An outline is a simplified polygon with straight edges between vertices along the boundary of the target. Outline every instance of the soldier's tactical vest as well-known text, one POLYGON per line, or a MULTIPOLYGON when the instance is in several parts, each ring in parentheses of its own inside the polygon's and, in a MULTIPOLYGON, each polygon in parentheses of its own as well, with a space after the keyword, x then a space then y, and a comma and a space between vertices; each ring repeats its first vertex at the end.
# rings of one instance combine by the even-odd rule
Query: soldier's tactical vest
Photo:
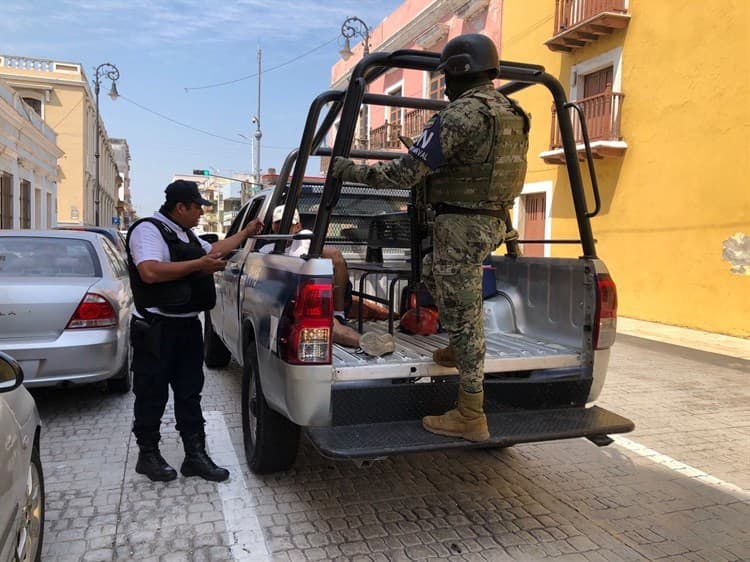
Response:
POLYGON ((468 164, 447 164, 437 169, 427 180, 427 197, 429 203, 452 202, 475 202, 484 201, 508 207, 522 191, 527 165, 529 118, 518 105, 501 94, 478 92, 470 96, 482 101, 484 107, 480 110, 488 116, 493 124, 492 145, 485 162, 468 164))
POLYGON ((189 242, 183 242, 169 225, 153 217, 147 217, 136 222, 129 229, 126 242, 128 257, 128 270, 136 309, 140 311, 150 307, 158 307, 162 312, 170 314, 180 314, 208 310, 214 307, 216 298, 213 276, 209 274, 197 274, 171 281, 147 284, 143 282, 133 261, 130 251, 130 236, 134 228, 144 220, 156 225, 169 249, 170 258, 172 262, 186 261, 202 257, 205 253, 199 241, 191 230, 186 230, 189 242))

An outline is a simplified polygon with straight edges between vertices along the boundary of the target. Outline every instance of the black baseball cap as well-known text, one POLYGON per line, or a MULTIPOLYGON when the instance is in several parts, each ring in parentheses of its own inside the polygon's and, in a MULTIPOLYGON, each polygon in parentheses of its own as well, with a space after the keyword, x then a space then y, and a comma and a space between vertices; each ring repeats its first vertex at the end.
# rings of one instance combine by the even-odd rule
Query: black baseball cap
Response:
POLYGON ((166 198, 167 202, 197 203, 201 205, 212 206, 212 202, 202 197, 200 193, 196 182, 185 180, 176 180, 168 185, 165 190, 166 198))

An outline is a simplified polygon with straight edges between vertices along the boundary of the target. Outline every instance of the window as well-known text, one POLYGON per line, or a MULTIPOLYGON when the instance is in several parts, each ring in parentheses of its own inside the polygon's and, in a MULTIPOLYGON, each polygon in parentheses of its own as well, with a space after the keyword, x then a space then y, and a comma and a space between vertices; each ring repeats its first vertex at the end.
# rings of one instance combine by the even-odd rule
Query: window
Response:
POLYGON ((612 91, 613 75, 613 66, 608 67, 591 73, 584 76, 584 90, 583 97, 588 98, 608 91, 612 91))
POLYGON ((31 229, 31 183, 27 180, 21 180, 20 207, 20 228, 25 229, 31 229))
POLYGON ((106 237, 101 240, 104 252, 106 255, 114 273, 117 278, 122 278, 127 276, 128 274, 127 266, 118 250, 114 246, 106 237))
POLYGON ((30 107, 41 117, 42 115, 42 101, 39 99, 28 97, 22 97, 23 101, 30 107))
POLYGON ((440 100, 444 100, 445 80, 443 72, 439 71, 430 72, 429 81, 429 87, 428 91, 429 99, 440 100))
POLYGON ((13 176, 4 172, 0 172, 0 228, 5 229, 9 229, 13 228, 13 211, 12 188, 12 180, 13 176))

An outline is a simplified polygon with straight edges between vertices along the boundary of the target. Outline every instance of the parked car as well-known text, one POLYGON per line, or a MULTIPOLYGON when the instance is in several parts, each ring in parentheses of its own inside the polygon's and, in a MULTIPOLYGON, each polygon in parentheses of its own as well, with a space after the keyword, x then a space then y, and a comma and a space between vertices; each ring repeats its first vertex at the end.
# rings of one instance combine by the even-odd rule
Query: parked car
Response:
POLYGON ((66 230, 33 231, 27 230, 0 230, 0 350, 12 354, 24 369, 27 387, 105 381, 113 392, 128 392, 132 383, 129 356, 129 322, 133 306, 126 263, 110 240, 94 232, 66 230))
POLYGON ((43 543, 45 502, 43 470, 40 458, 40 442, 41 420, 33 398, 22 385, 23 377, 22 367, 12 358, 0 351, 0 433, 4 443, 0 450, 0 560, 40 561, 43 543))
POLYGON ((101 226, 83 225, 74 225, 58 224, 56 228, 63 230, 72 230, 96 232, 104 236, 110 240, 125 259, 126 259, 127 253, 125 243, 126 230, 124 234, 119 229, 101 226))

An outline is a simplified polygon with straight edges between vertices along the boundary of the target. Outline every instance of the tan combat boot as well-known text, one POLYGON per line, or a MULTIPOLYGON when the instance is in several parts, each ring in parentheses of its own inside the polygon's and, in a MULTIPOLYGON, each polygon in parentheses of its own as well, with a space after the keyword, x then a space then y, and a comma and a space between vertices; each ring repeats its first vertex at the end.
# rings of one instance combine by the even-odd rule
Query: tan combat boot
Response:
POLYGON ((451 345, 449 345, 445 348, 439 349, 433 352, 433 361, 439 365, 447 367, 456 367, 454 347, 451 345))
POLYGON ((468 393, 460 388, 458 396, 457 407, 439 416, 427 416, 422 419, 424 429, 436 434, 454 437, 460 437, 469 441, 476 442, 486 441, 489 437, 487 418, 483 411, 484 392, 468 393))

